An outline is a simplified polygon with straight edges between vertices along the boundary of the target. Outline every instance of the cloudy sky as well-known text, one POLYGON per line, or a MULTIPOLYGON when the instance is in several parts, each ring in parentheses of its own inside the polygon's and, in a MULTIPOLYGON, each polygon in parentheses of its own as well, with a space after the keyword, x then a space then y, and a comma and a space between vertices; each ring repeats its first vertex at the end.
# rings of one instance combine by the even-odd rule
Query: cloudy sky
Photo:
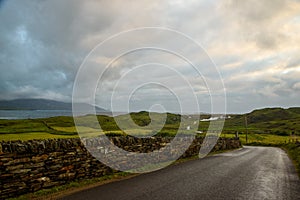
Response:
POLYGON ((80 66, 89 66, 89 73, 77 86, 82 92, 82 102, 89 96, 89 90, 94 90, 97 105, 110 109, 113 100, 116 109, 121 110, 127 106, 132 110, 161 109, 176 111, 179 105, 190 106, 186 111, 195 111, 194 105, 191 101, 196 94, 201 111, 206 112, 211 110, 211 95, 215 98, 214 112, 223 112, 222 88, 220 88, 220 76, 225 86, 227 113, 247 112, 257 108, 278 106, 283 107, 300 106, 300 0, 205 0, 185 1, 181 0, 159 1, 128 1, 34 0, 1 0, 0 5, 0 85, 1 99, 30 98, 45 98, 66 101, 71 101, 74 82, 80 66), (142 27, 158 27, 178 31, 178 35, 157 31, 134 31, 129 35, 117 39, 91 54, 83 65, 83 61, 93 48, 120 32, 137 29, 142 27), (160 45, 168 47, 168 51, 153 49, 146 49, 130 52, 117 58, 120 48, 135 48, 133 41, 144 42, 151 46, 160 45), (187 54, 188 59, 194 61, 200 71, 195 71, 188 62, 176 54, 178 52, 187 54), (202 51, 181 37, 180 34, 185 34, 202 47, 202 51), (98 79, 96 89, 89 84, 98 79), (103 72, 103 76, 99 77, 99 72, 103 72), (213 63, 217 66, 218 74, 213 63))

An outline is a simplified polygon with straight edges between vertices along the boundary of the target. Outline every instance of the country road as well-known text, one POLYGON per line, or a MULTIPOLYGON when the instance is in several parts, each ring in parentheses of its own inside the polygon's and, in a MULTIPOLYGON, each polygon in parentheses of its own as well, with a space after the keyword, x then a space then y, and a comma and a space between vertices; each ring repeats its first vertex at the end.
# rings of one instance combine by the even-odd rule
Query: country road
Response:
POLYGON ((294 199, 292 200, 300 199, 300 182, 293 165, 284 151, 278 148, 268 147, 243 147, 245 148, 230 152, 216 155, 171 166, 155 172, 144 174, 125 180, 111 183, 87 190, 79 192, 63 198, 72 200, 80 199, 87 200, 91 199, 112 200, 149 200, 164 199, 162 200, 176 199, 180 200, 185 199, 256 199, 294 199))

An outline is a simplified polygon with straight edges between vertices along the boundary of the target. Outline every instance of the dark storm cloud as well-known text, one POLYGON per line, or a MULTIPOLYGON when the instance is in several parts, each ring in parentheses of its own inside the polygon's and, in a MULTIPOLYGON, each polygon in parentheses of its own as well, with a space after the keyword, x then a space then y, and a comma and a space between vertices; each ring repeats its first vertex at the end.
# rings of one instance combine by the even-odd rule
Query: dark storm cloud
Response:
POLYGON ((0 32, 0 61, 1 71, 0 80, 1 98, 38 97, 45 95, 45 97, 57 99, 69 100, 72 84, 75 76, 76 70, 91 47, 88 46, 83 48, 81 42, 87 37, 92 34, 99 34, 104 30, 112 23, 113 17, 112 10, 108 9, 108 5, 103 4, 92 1, 87 2, 79 1, 26 1, 7 1, 3 3, 0 12, 0 21, 1 25, 0 32))

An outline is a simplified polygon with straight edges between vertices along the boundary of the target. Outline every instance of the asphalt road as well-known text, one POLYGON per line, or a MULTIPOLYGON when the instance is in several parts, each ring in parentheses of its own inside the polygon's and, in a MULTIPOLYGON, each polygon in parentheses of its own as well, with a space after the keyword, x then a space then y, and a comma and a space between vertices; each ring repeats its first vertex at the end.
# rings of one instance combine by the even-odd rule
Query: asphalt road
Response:
POLYGON ((243 149, 204 158, 205 159, 195 160, 171 166, 155 172, 144 174, 125 180, 111 183, 87 190, 79 192, 63 198, 73 200, 80 199, 87 200, 91 199, 112 200, 150 200, 161 199, 165 200, 172 199, 252 199, 256 199, 260 200, 265 199, 300 199, 300 182, 292 163, 284 151, 278 148, 268 147, 244 147, 243 149))

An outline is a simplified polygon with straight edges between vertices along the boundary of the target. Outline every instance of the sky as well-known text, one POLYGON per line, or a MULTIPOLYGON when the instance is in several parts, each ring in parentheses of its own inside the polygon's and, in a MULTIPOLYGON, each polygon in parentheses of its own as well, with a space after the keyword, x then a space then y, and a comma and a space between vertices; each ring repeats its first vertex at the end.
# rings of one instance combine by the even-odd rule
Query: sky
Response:
POLYGON ((129 1, 34 0, 1 0, 0 5, 0 99, 33 98, 44 98, 68 102, 72 100, 73 90, 81 67, 88 66, 89 71, 76 86, 81 92, 77 100, 84 101, 91 97, 89 92, 94 91, 96 104, 110 110, 113 104, 115 110, 121 111, 128 108, 133 111, 145 110, 177 112, 181 105, 188 112, 196 112, 195 104, 191 101, 196 96, 201 112, 209 112, 213 108, 214 112, 224 112, 224 105, 227 113, 245 113, 257 108, 270 107, 287 107, 300 106, 300 1, 296 0, 211 0, 129 1), (143 43, 167 47, 169 51, 154 49, 143 49, 131 52, 116 59, 116 53, 122 48, 133 48, 143 43), (184 53, 197 67, 198 71, 193 69, 190 63, 178 56, 176 52, 184 53), (132 31, 125 37, 115 37, 113 42, 105 43, 107 39, 125 31, 132 31), (161 27, 161 30, 155 31, 148 29, 140 31, 142 27, 161 27), (226 101, 221 97, 226 90, 226 101), (184 39, 183 34, 194 41, 184 39), (96 47, 101 48, 89 54, 96 47), (213 107, 211 102, 212 95, 214 100, 213 107), (104 42, 104 46, 96 46, 104 42), (104 72, 100 78, 99 72, 104 72))

